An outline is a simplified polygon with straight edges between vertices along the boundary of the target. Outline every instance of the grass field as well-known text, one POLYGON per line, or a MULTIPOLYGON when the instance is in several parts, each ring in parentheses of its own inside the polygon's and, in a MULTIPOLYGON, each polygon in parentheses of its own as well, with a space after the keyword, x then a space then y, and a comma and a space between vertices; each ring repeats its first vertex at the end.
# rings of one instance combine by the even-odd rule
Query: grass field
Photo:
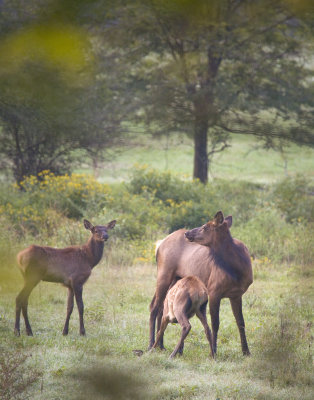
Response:
MULTIPOLYGON (((211 166, 209 180, 217 178, 265 183, 273 182, 288 176, 292 176, 298 173, 314 178, 314 149, 293 145, 287 147, 283 153, 270 149, 269 150, 261 148, 252 136, 239 136, 232 141, 232 146, 215 155, 211 166)), ((193 167, 193 144, 191 139, 176 135, 156 140, 144 135, 140 141, 140 145, 122 148, 116 152, 110 152, 107 156, 107 161, 100 164, 98 172, 100 181, 114 182, 128 179, 130 171, 134 164, 144 164, 161 171, 169 171, 184 175, 188 178, 192 177, 193 167)), ((91 171, 86 168, 79 168, 80 172, 91 171)))
POLYGON ((28 393, 31 399, 83 399, 87 398, 160 399, 312 399, 314 394, 312 370, 310 325, 313 321, 311 316, 313 296, 313 273, 309 270, 301 271, 296 268, 255 262, 254 266, 255 272, 255 281, 243 299, 248 339, 252 354, 249 358, 242 357, 238 332, 227 299, 222 302, 217 361, 212 361, 209 356, 209 349, 202 327, 196 317, 191 320, 192 329, 187 339, 183 356, 173 361, 168 359, 181 333, 177 325, 170 325, 166 331, 165 340, 167 352, 145 353, 148 337, 148 306, 154 291, 155 279, 155 267, 151 265, 140 265, 129 267, 107 266, 103 263, 96 268, 85 287, 85 321, 87 337, 79 337, 78 318, 76 308, 73 314, 68 338, 61 335, 65 314, 66 289, 54 284, 42 283, 36 287, 30 299, 29 312, 35 337, 27 337, 23 330, 20 338, 15 338, 13 334, 14 318, 14 297, 23 282, 13 270, 10 285, 1 288, 1 318, 0 333, 3 345, 8 349, 32 355, 26 362, 26 366, 43 373, 29 389, 28 393), (133 352, 136 348, 144 351, 144 355, 138 358, 133 352))
MULTIPOLYGON (((197 204, 158 198, 158 188, 169 183, 167 177, 154 173, 144 188, 134 192, 126 185, 119 186, 118 182, 128 177, 134 163, 146 163, 162 171, 167 169, 179 174, 191 175, 192 147, 186 138, 165 151, 166 142, 148 140, 141 146, 119 152, 98 171, 100 180, 114 185, 98 185, 90 180, 49 178, 45 191, 31 181, 25 193, 14 192, 4 183, 0 193, 0 222, 2 227, 0 233, 0 399, 69 400, 80 399, 137 399, 282 400, 309 400, 314 398, 313 354, 313 303, 314 297, 312 224, 310 220, 313 213, 312 189, 303 189, 302 180, 288 182, 290 188, 281 187, 277 195, 272 184, 286 176, 280 155, 262 150, 248 152, 254 144, 247 138, 240 138, 232 147, 216 158, 212 168, 213 176, 227 180, 211 184, 207 192, 195 183, 171 182, 166 196, 184 195, 182 188, 188 187, 193 199, 205 192, 206 198, 197 204), (210 360, 207 340, 197 317, 191 320, 192 329, 186 340, 183 356, 170 361, 168 357, 179 339, 180 327, 170 324, 165 334, 166 351, 147 352, 148 338, 149 305, 155 290, 156 270, 153 253, 154 241, 165 236, 165 226, 171 215, 176 218, 193 217, 196 212, 202 220, 210 192, 214 196, 208 202, 235 210, 232 234, 247 244, 253 256, 254 281, 242 299, 248 341, 252 355, 247 357, 242 356, 238 332, 228 299, 223 299, 221 307, 217 360, 210 360), (119 214, 119 221, 106 246, 103 258, 84 287, 86 337, 79 337, 78 313, 75 306, 71 319, 69 335, 63 338, 62 330, 65 319, 67 290, 60 285, 41 282, 32 292, 29 302, 29 315, 34 337, 26 336, 22 319, 20 337, 14 337, 15 298, 24 283, 16 265, 15 255, 22 248, 33 242, 61 247, 87 240, 88 232, 82 227, 82 215, 75 216, 79 208, 72 206, 76 200, 85 217, 107 221, 119 214), (93 197, 88 203, 80 202, 82 196, 93 197), (237 180, 264 183, 255 186, 237 180), (140 358, 132 350, 143 350, 140 358), (72 203, 63 202, 63 193, 72 203), (10 198, 10 204, 5 203, 6 196, 10 198), (73 215, 67 215, 70 205, 73 215), (103 203, 102 190, 107 202, 103 203), (16 217, 18 208, 23 211, 16 217), (152 192, 147 189, 154 184, 152 192)), ((310 182, 313 177, 314 163, 313 150, 292 147, 287 154, 287 173, 293 176, 300 174, 310 182)), ((86 165, 80 171, 90 171, 86 165)))

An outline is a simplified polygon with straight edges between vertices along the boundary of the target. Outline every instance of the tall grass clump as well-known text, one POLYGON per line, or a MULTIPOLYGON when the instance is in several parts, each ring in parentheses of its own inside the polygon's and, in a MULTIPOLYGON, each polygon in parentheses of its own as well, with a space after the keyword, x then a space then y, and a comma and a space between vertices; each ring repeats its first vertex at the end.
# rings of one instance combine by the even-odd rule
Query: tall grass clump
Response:
POLYGON ((0 399, 5 400, 18 399, 25 400, 30 398, 29 391, 30 388, 42 375, 40 371, 28 365, 28 360, 31 355, 24 352, 13 350, 8 350, 7 347, 0 346, 0 399))
POLYGON ((275 315, 268 317, 267 321, 259 332, 258 337, 259 344, 256 357, 252 360, 252 373, 269 381, 270 387, 300 385, 310 388, 314 383, 312 371, 312 366, 313 362, 311 350, 313 339, 311 335, 311 307, 308 301, 304 297, 297 293, 290 293, 289 297, 284 300, 279 306, 275 315))

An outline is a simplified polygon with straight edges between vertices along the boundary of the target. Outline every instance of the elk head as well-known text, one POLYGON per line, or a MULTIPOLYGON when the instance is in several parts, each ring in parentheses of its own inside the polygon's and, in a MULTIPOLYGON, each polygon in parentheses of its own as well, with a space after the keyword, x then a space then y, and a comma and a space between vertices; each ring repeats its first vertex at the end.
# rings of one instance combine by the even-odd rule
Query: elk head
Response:
POLYGON ((109 237, 107 231, 114 228, 115 224, 116 224, 116 220, 114 220, 103 226, 93 226, 88 220, 84 219, 84 225, 87 230, 90 230, 93 235, 94 239, 97 241, 107 241, 109 237))
POLYGON ((215 216, 214 219, 201 226, 185 232, 185 236, 190 242, 194 242, 206 246, 212 246, 218 242, 223 240, 225 236, 229 236, 230 234, 229 229, 232 224, 232 216, 227 216, 225 219, 222 212, 218 211, 215 216))

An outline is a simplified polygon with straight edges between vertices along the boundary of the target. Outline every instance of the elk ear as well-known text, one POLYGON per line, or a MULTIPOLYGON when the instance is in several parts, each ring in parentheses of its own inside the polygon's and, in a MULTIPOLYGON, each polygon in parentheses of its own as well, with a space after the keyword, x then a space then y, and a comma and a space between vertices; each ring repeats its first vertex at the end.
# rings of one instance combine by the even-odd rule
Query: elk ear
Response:
POLYGON ((115 220, 111 221, 111 222, 107 224, 107 229, 113 229, 114 228, 116 224, 116 220, 115 220))
POLYGON ((232 225, 232 216, 230 215, 226 217, 225 220, 227 223, 229 229, 232 225))
POLYGON ((223 223, 224 219, 224 217, 222 211, 218 211, 215 216, 214 219, 215 226, 216 225, 221 225, 223 223))
POLYGON ((84 225, 86 229, 92 231, 92 230, 94 227, 88 220, 84 219, 84 225))

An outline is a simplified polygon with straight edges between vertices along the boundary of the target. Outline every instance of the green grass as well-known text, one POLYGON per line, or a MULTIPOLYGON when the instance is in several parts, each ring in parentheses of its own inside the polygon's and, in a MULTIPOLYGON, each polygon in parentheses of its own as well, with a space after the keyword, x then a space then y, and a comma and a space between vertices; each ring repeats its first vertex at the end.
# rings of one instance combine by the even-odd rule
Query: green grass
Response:
POLYGON ((177 325, 169 325, 165 335, 166 352, 147 353, 149 306, 155 288, 156 270, 155 265, 109 266, 103 261, 95 269, 84 290, 86 337, 80 337, 77 311, 75 307, 71 320, 69 336, 63 337, 61 333, 65 317, 66 303, 66 290, 59 285, 41 282, 34 290, 29 300, 29 315, 35 337, 27 337, 22 326, 21 337, 17 338, 13 335, 14 317, 14 299, 22 284, 19 273, 14 267, 6 269, 8 275, 2 276, 0 310, 1 320, 0 328, 1 344, 5 351, 14 350, 32 355, 27 361, 28 368, 42 372, 41 378, 29 388, 28 393, 31 399, 83 399, 87 398, 156 399, 268 399, 312 399, 314 395, 311 355, 309 349, 312 340, 309 331, 313 318, 310 311, 313 304, 313 274, 309 269, 306 276, 298 268, 253 262, 256 273, 255 281, 243 298, 247 335, 252 354, 248 359, 241 355, 239 336, 228 300, 223 300, 221 308, 221 324, 219 333, 217 361, 212 361, 209 356, 209 348, 201 325, 196 318, 191 319, 192 329, 186 340, 183 356, 171 362, 168 358, 179 338, 180 330, 177 325), (141 357, 134 356, 133 349, 141 349, 145 354, 141 357))
MULTIPOLYGON (((34 290, 29 301, 29 315, 35 337, 26 337, 22 320, 21 338, 14 337, 15 298, 22 286, 22 278, 15 264, 15 253, 32 242, 60 247, 86 240, 87 235, 80 220, 65 218, 66 209, 50 209, 41 196, 26 197, 43 192, 15 193, 3 184, 1 196, 5 205, 9 192, 11 205, 1 216, 0 247, 0 370, 0 389, 7 383, 4 372, 5 364, 13 368, 11 376, 21 390, 19 396, 5 398, 45 400, 84 399, 136 399, 305 400, 314 398, 312 346, 313 342, 313 241, 311 237, 312 191, 310 184, 301 190, 300 183, 285 181, 275 197, 273 190, 275 186, 251 185, 242 182, 235 185, 230 181, 239 180, 270 183, 284 178, 283 161, 278 153, 264 150, 250 151, 255 144, 251 137, 237 137, 232 148, 216 156, 211 171, 214 177, 226 179, 204 188, 190 182, 188 187, 174 179, 167 190, 167 178, 154 174, 146 182, 154 194, 154 203, 149 192, 141 187, 141 179, 132 186, 142 190, 131 195, 124 186, 115 185, 107 207, 103 211, 102 198, 93 200, 94 183, 87 192, 92 198, 82 211, 87 218, 109 220, 117 217, 119 224, 106 248, 103 260, 95 269, 84 289, 86 337, 80 337, 77 310, 72 313, 69 336, 62 337, 66 308, 66 289, 59 285, 41 282, 34 290), (217 361, 210 360, 208 345, 200 322, 195 318, 191 319, 192 329, 186 340, 183 357, 170 361, 168 357, 179 339, 180 327, 170 324, 165 335, 166 352, 147 353, 149 306, 156 285, 156 265, 151 263, 153 243, 157 236, 157 227, 165 220, 170 225, 170 211, 182 210, 175 205, 163 209, 156 196, 161 184, 163 189, 159 196, 181 196, 186 186, 190 196, 195 199, 188 214, 177 214, 187 224, 186 215, 193 221, 197 211, 201 217, 208 199, 227 213, 231 206, 234 218, 233 234, 247 244, 253 256, 254 282, 243 298, 247 336, 252 355, 249 359, 242 356, 238 331, 227 299, 222 300, 217 361), (38 225, 35 233, 27 226, 33 216, 38 225), (136 241, 125 233, 130 227, 138 233, 136 241), (22 213, 27 198, 30 203, 30 214, 22 213), (27 385, 27 370, 36 383, 27 385), (144 350, 143 357, 137 357, 132 350, 144 350), (42 211, 37 222, 35 211, 42 211), (21 218, 14 218, 21 210, 21 218), (28 355, 24 361, 18 356, 28 355), (23 378, 27 390, 22 389, 23 378), (205 204, 200 204, 199 193, 205 204)), ((174 136, 166 152, 166 140, 157 141, 147 138, 142 145, 121 151, 99 169, 99 180, 107 182, 117 182, 128 178, 133 165, 146 163, 160 171, 168 170, 191 177, 193 152, 191 141, 174 136)), ((287 154, 287 172, 293 176, 299 173, 307 178, 313 178, 314 150, 292 146, 287 154)), ((51 192, 48 198, 55 208, 62 196, 51 192)), ((74 200, 82 197, 79 192, 63 192, 67 200, 71 193, 74 200)), ((165 231, 165 226, 159 226, 159 232, 165 231)), ((80 171, 88 171, 87 164, 80 171)))
MULTIPOLYGON (((298 173, 308 177, 314 177, 314 149, 292 145, 286 148, 284 155, 274 150, 268 150, 258 147, 255 138, 251 136, 235 136, 232 142, 232 146, 215 155, 211 166, 209 179, 217 178, 266 183, 282 180, 286 176, 293 176, 298 173)), ((108 155, 110 161, 102 162, 97 172, 99 180, 106 182, 114 182, 128 179, 130 171, 135 164, 145 164, 160 171, 168 171, 191 177, 193 170, 193 141, 187 137, 175 135, 169 137, 168 141, 164 138, 154 140, 148 135, 143 135, 137 144, 141 145, 122 148, 108 155)), ((92 171, 87 168, 80 168, 79 172, 92 171)))

